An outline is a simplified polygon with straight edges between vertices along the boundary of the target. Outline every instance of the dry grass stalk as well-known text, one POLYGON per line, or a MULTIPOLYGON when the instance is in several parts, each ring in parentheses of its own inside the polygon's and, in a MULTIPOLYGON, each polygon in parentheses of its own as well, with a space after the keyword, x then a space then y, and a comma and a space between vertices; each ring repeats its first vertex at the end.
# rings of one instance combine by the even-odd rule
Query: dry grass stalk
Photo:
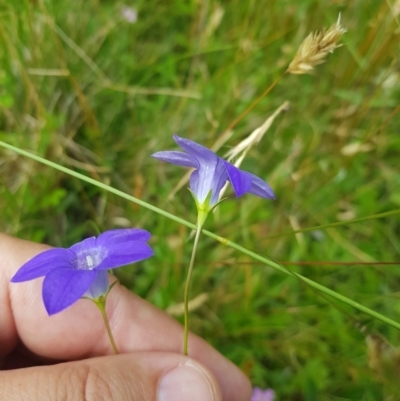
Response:
MULTIPOLYGON (((206 293, 202 293, 193 299, 189 301, 189 311, 193 311, 201 307, 204 303, 208 301, 209 297, 210 296, 206 293)), ((168 314, 176 316, 180 316, 184 314, 184 306, 183 302, 178 304, 171 305, 165 310, 168 314)))
POLYGON ((285 101, 261 126, 257 128, 247 137, 243 140, 237 145, 225 154, 225 158, 231 163, 233 159, 237 159, 234 164, 237 167, 239 167, 250 149, 255 145, 256 145, 260 142, 264 135, 271 126, 276 117, 281 113, 289 110, 290 106, 289 102, 285 101))
MULTIPOLYGON (((225 154, 225 158, 230 162, 231 162, 235 159, 234 165, 239 168, 242 162, 251 148, 259 143, 265 134, 271 126, 277 116, 281 113, 290 110, 290 105, 288 101, 285 101, 261 126, 257 128, 247 137, 243 140, 237 145, 225 154)), ((219 199, 223 199, 222 198, 228 186, 227 182, 219 194, 219 199)))
POLYGON ((340 25, 340 15, 338 21, 328 29, 321 32, 312 33, 303 41, 288 68, 286 72, 293 74, 304 74, 309 73, 315 66, 323 63, 328 53, 332 53, 336 48, 342 46, 337 44, 341 37, 347 31, 348 30, 340 25))

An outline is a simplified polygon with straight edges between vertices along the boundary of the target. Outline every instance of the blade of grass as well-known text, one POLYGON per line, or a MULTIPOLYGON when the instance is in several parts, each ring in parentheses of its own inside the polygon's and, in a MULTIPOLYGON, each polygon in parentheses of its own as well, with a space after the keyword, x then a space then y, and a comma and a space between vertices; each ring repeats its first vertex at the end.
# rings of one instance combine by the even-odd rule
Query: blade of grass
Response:
POLYGON ((182 90, 170 88, 149 88, 133 87, 124 85, 120 85, 112 82, 95 62, 88 56, 86 52, 73 41, 50 17, 44 17, 46 22, 67 45, 79 56, 100 80, 100 86, 115 91, 133 94, 148 95, 161 95, 181 97, 186 97, 194 99, 201 99, 201 95, 198 91, 182 90))
POLYGON ((338 222, 331 223, 317 226, 310 227, 302 229, 290 231, 282 233, 270 235, 263 238, 265 240, 278 238, 284 236, 307 232, 339 226, 348 225, 355 223, 386 217, 400 214, 400 209, 396 209, 391 211, 390 211, 372 215, 354 219, 338 222))
MULTIPOLYGON (((281 272, 301 280, 311 287, 344 303, 358 310, 391 326, 400 330, 400 323, 395 321, 340 294, 299 274, 290 271, 276 262, 247 249, 225 238, 206 230, 201 230, 204 234, 220 242, 225 245, 237 250, 242 253, 247 255, 281 272)), ((195 229, 196 225, 143 201, 125 193, 119 190, 62 166, 36 155, 0 141, 0 146, 16 153, 34 160, 82 180, 137 204, 190 228, 195 229)))

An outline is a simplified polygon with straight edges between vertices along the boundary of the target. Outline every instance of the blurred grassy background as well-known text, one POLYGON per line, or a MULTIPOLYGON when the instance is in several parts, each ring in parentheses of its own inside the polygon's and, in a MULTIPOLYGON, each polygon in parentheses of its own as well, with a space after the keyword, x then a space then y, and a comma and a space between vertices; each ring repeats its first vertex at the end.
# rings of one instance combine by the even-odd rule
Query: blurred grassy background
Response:
MULTIPOLYGON (((195 209, 189 192, 182 188, 171 201, 166 199, 183 174, 183 169, 158 162, 148 156, 155 151, 175 148, 173 132, 211 147, 228 125, 285 70, 302 40, 312 31, 332 25, 341 12, 343 26, 348 27, 342 46, 311 76, 287 76, 237 125, 222 155, 264 122, 285 100, 291 103, 290 111, 278 116, 260 145, 251 151, 242 167, 268 180, 278 196, 274 203, 250 196, 224 202, 206 227, 259 253, 292 263, 288 267, 398 321, 399 311, 400 266, 376 263, 400 260, 400 228, 397 215, 297 234, 268 238, 279 233, 386 212, 400 208, 399 65, 400 1, 388 0, 286 0, 282 1, 142 0, 121 2, 84 0, 0 0, 0 139, 84 173, 194 222, 195 209), (129 21, 126 7, 137 10, 137 21, 129 21)), ((400 354, 398 331, 317 294, 306 286, 203 236, 193 280, 192 297, 206 293, 192 317, 191 328, 241 367, 257 386, 275 388, 279 400, 399 400, 400 354)), ((182 302, 184 277, 191 249, 189 230, 117 197, 3 149, 0 153, 0 230, 25 238, 62 247, 105 229, 138 225, 152 231, 155 258, 118 271, 121 282, 162 309, 182 302)))

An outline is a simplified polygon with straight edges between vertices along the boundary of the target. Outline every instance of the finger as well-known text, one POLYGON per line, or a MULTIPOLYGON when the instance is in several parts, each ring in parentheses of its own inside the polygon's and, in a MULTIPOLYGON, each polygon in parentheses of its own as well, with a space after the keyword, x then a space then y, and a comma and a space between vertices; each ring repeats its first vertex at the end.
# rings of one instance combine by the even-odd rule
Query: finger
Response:
MULTIPOLYGON (((14 256, 3 261, 2 268, 6 286, 9 292, 9 299, 5 304, 9 306, 0 313, 0 335, 5 339, 5 343, 12 344, 17 334, 27 347, 38 355, 59 360, 67 360, 111 354, 112 350, 99 312, 91 301, 81 300, 62 312, 50 317, 46 313, 41 297, 41 279, 18 284, 8 283, 10 279, 20 266, 43 249, 44 246, 0 235, 0 255, 9 254, 14 256), (8 332, 8 337, 3 334, 8 332)), ((121 286, 117 285, 110 293, 107 302, 107 312, 116 342, 121 352, 148 351, 166 351, 178 353, 182 352, 183 329, 181 325, 165 313, 121 286)), ((191 334, 189 338, 189 355, 202 363, 212 371, 220 384, 224 400, 239 401, 247 399, 251 391, 250 383, 240 370, 199 337, 191 334)), ((0 281, 0 295, 2 290, 0 281)))
POLYGON ((12 273, 20 266, 35 255, 49 248, 48 246, 15 239, 6 235, 0 233, 0 345, 0 361, 6 355, 14 349, 18 342, 17 330, 12 311, 10 291, 9 284, 12 273))
POLYGON ((216 380, 207 369, 192 359, 176 354, 156 352, 150 353, 136 353, 94 358, 82 361, 65 363, 51 366, 37 367, 0 372, 0 392, 10 401, 22 401, 28 399, 32 401, 54 401, 63 400, 86 401, 126 401, 130 400, 163 401, 222 401, 221 394, 216 380))

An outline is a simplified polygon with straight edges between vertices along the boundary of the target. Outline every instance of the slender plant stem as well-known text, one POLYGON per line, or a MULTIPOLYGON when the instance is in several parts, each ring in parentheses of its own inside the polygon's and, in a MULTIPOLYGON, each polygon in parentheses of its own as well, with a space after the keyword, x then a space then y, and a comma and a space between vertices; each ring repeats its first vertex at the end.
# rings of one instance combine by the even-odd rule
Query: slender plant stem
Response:
POLYGON ((224 131, 220 136, 216 142, 216 143, 212 149, 215 151, 215 148, 219 148, 219 144, 225 142, 225 138, 229 133, 247 114, 266 96, 277 84, 283 77, 286 73, 286 72, 282 74, 278 77, 278 78, 274 80, 270 86, 257 98, 230 124, 224 131))
MULTIPOLYGON (((201 230, 204 234, 216 240, 273 268, 287 274, 307 282, 307 284, 330 296, 359 310, 399 330, 400 330, 400 323, 362 305, 348 298, 301 275, 294 276, 278 263, 268 258, 251 251, 225 238, 206 230, 201 230)), ((60 165, 41 157, 8 144, 4 142, 0 141, 0 146, 13 151, 16 153, 34 160, 82 180, 102 189, 135 203, 172 220, 185 226, 192 229, 197 229, 196 225, 146 202, 136 198, 124 192, 60 165)), ((385 213, 385 216, 392 215, 400 213, 400 209, 385 213)), ((378 214, 370 218, 376 218, 383 217, 383 214, 378 214)), ((350 223, 345 221, 344 225, 350 223)), ((322 228, 325 226, 319 226, 322 228)))
POLYGON ((188 356, 188 344, 189 322, 189 293, 191 280, 193 269, 195 259, 200 235, 202 231, 202 225, 198 224, 196 229, 196 233, 193 248, 190 262, 186 281, 185 285, 184 296, 184 330, 183 349, 184 355, 188 356))
POLYGON ((329 228, 333 227, 349 225, 355 223, 386 217, 394 215, 400 214, 400 209, 396 209, 394 210, 377 214, 349 220, 320 225, 319 226, 309 227, 301 229, 270 235, 263 238, 265 240, 277 238, 284 236, 313 231, 321 229, 329 228))
MULTIPOLYGON (((391 326, 400 330, 400 323, 389 318, 373 310, 326 287, 297 273, 290 271, 278 263, 271 260, 267 259, 262 256, 226 239, 220 236, 219 240, 220 242, 237 250, 259 261, 269 265, 277 270, 281 271, 281 272, 301 280, 310 286, 321 292, 330 296, 358 310, 391 326)), ((203 230, 204 233, 213 238, 218 239, 215 234, 209 235, 207 231, 203 230)))
POLYGON ((108 185, 63 166, 27 151, 18 148, 1 141, 0 142, 0 146, 7 149, 36 161, 72 176, 89 183, 93 185, 137 204, 155 212, 190 228, 195 229, 196 225, 163 210, 146 202, 132 196, 124 192, 114 188, 108 185))
POLYGON ((115 354, 119 354, 120 353, 116 345, 111 329, 107 315, 105 305, 106 307, 106 297, 103 296, 98 299, 93 301, 96 305, 100 311, 103 318, 107 333, 110 340, 111 345, 115 354))

